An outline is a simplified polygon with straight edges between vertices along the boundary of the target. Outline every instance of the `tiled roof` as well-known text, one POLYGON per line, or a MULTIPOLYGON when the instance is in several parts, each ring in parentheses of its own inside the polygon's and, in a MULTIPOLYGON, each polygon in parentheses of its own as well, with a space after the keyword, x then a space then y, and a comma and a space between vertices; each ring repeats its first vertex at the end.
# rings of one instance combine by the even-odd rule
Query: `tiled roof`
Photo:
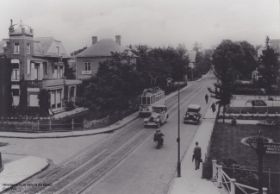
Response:
POLYGON ((56 40, 52 37, 37 37, 35 38, 34 39, 34 55, 37 56, 45 56, 54 57, 58 57, 58 55, 64 57, 69 57, 69 56, 66 50, 61 41, 56 40))
POLYGON ((85 50, 79 54, 78 55, 77 57, 102 57, 111 56, 111 52, 122 52, 124 49, 121 45, 117 44, 114 40, 110 39, 103 39, 90 46, 85 50))

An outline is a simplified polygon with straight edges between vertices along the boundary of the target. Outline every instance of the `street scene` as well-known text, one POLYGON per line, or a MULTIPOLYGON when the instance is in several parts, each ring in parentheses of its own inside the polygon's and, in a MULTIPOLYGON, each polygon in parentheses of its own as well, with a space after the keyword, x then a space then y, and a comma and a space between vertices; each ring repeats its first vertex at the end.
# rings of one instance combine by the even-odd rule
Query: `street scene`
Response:
POLYGON ((19 0, 7 1, 1 1, 0 25, 0 193, 22 194, 179 194, 280 194, 280 15, 280 2, 246 1, 229 1, 215 0, 211 3, 200 0, 186 2, 181 0, 156 2, 144 0, 131 2, 123 0, 101 2, 85 0, 81 2, 62 0, 58 2, 51 0, 40 1, 30 0, 23 2, 19 0))

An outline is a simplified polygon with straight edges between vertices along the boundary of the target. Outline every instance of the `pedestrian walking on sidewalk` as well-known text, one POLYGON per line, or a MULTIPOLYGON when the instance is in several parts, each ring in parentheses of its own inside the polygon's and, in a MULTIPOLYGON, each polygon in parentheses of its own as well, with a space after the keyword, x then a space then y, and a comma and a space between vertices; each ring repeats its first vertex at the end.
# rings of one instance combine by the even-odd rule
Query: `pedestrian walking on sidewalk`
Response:
POLYGON ((212 103, 211 107, 213 114, 216 110, 216 106, 215 103, 212 103))
POLYGON ((198 141, 197 143, 196 141, 194 150, 193 152, 192 161, 195 161, 195 170, 198 170, 200 166, 201 161, 202 163, 201 154, 201 148, 198 144, 198 141))
POLYGON ((207 104, 208 104, 209 97, 207 93, 205 96, 206 105, 207 104))

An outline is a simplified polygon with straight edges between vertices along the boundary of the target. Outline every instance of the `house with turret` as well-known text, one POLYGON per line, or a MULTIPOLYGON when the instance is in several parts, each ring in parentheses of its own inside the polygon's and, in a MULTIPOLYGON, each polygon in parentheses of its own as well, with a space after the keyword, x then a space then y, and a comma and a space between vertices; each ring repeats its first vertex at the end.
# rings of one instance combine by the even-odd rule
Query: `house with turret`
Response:
POLYGON ((0 42, 0 55, 5 56, 8 60, 9 65, 11 69, 10 81, 11 81, 10 91, 11 89, 12 106, 15 108, 19 107, 34 110, 40 108, 40 94, 43 90, 47 96, 46 100, 49 114, 53 114, 65 111, 66 104, 70 102, 75 104, 77 86, 82 81, 71 79, 73 80, 68 79, 64 76, 65 68, 68 59, 70 58, 62 42, 52 37, 34 37, 34 32, 32 28, 22 23, 16 24, 15 25, 12 20, 9 29, 9 37, 0 42))

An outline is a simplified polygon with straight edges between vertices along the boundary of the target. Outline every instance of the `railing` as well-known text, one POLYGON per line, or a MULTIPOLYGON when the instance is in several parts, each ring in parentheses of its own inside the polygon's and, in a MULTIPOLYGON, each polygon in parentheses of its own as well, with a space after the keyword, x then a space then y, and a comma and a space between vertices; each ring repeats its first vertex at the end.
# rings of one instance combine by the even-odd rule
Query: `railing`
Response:
POLYGON ((0 131, 5 131, 24 132, 46 132, 63 131, 84 130, 84 123, 80 121, 78 121, 78 122, 73 119, 67 121, 53 120, 49 118, 41 118, 39 116, 37 120, 33 119, 26 120, 17 118, 4 118, 6 119, 1 118, 0 121, 0 131))
MULTIPOLYGON (((227 193, 230 194, 236 194, 237 189, 238 190, 242 192, 244 194, 258 194, 258 189, 247 185, 236 182, 236 179, 234 178, 229 177, 223 170, 223 169, 222 165, 217 164, 217 160, 212 160, 212 180, 216 182, 217 182, 217 187, 220 188, 224 188, 227 193)), ((264 187, 262 190, 263 194, 267 194, 268 193, 268 189, 264 187)))

